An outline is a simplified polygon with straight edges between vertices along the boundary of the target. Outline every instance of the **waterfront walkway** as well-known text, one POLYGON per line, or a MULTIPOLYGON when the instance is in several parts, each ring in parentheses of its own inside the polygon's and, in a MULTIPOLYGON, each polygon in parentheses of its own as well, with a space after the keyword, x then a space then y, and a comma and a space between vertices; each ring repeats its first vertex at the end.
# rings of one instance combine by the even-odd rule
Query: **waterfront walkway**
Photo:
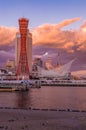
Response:
POLYGON ((50 110, 52 111, 48 110, 49 111, 43 110, 38 110, 20 109, 0 108, 0 130, 2 129, 3 130, 7 130, 5 129, 10 130, 86 130, 86 112, 76 112, 74 111, 75 112, 65 111, 56 111, 50 110))

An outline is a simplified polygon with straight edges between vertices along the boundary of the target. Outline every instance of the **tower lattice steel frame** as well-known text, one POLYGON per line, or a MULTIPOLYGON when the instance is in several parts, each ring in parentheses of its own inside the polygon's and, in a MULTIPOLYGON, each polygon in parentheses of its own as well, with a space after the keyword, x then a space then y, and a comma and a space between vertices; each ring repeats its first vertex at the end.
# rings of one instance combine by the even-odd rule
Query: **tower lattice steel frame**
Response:
POLYGON ((20 55, 19 62, 17 68, 17 76, 21 78, 28 79, 29 79, 29 69, 27 57, 26 44, 27 35, 28 31, 28 22, 29 22, 26 18, 22 18, 20 19, 19 20, 19 24, 20 38, 20 55))

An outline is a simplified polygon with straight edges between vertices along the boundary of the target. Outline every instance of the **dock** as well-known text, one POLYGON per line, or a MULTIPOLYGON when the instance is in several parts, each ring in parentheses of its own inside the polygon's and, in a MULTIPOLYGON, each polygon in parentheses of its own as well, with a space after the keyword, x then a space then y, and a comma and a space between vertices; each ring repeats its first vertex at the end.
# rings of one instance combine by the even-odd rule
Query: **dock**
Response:
POLYGON ((10 80, 2 80, 4 81, 0 81, 0 92, 7 92, 20 91, 28 91, 29 89, 28 85, 23 83, 22 81, 10 80))
POLYGON ((42 80, 41 82, 41 86, 52 86, 65 87, 70 87, 68 86, 73 87, 86 87, 86 80, 42 80))
POLYGON ((41 87, 40 80, 32 80, 34 81, 30 80, 0 80, 0 92, 7 92, 20 91, 27 91, 31 88, 40 88, 41 87))

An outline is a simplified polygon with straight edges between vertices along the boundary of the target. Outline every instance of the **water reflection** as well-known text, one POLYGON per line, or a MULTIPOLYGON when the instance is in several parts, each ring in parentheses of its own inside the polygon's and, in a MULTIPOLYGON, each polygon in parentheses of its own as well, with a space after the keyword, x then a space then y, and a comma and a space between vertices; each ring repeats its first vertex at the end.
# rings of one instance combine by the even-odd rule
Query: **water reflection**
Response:
POLYGON ((28 92, 26 91, 24 92, 17 92, 16 95, 16 101, 15 101, 16 103, 16 107, 20 108, 24 108, 28 106, 27 105, 30 101, 28 96, 28 92))
POLYGON ((30 107, 37 108, 51 108, 62 109, 66 109, 70 108, 71 109, 86 110, 86 87, 42 87, 39 89, 34 88, 29 90, 30 91, 22 92, 0 92, 0 106, 3 107, 9 107, 26 108, 30 107))

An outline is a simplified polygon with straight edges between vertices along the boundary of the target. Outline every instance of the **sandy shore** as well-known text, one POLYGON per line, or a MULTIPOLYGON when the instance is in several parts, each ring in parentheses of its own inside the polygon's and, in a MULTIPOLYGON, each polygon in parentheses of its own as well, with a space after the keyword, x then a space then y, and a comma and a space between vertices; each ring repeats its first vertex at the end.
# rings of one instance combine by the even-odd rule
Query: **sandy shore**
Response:
POLYGON ((0 130, 86 130, 86 112, 73 112, 51 111, 35 110, 13 109, 6 109, 2 108, 4 109, 0 109, 0 130))

